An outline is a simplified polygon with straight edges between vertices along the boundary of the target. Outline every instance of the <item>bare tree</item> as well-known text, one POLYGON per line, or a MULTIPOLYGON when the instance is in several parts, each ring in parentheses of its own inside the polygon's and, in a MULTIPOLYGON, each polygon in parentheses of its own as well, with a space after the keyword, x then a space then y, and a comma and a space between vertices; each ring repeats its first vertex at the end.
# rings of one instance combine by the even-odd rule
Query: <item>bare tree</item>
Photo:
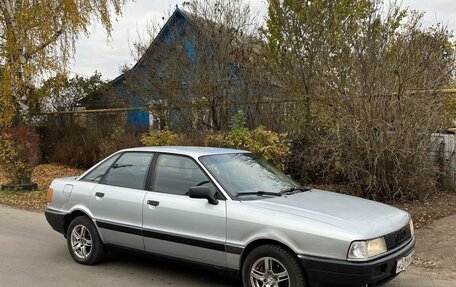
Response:
POLYGON ((290 1, 284 2, 271 0, 266 33, 273 67, 285 90, 290 92, 293 97, 304 101, 296 105, 298 120, 287 118, 296 145, 294 149, 295 160, 291 165, 302 180, 324 180, 349 182, 354 190, 367 197, 379 199, 407 199, 421 197, 436 189, 438 170, 431 161, 429 153, 432 133, 442 131, 448 124, 447 99, 439 90, 448 87, 453 79, 455 64, 455 51, 450 32, 440 26, 426 28, 422 27, 422 14, 403 9, 394 1, 387 5, 380 1, 352 1, 349 7, 344 5, 344 1, 290 1), (299 137, 300 128, 305 135, 299 137))
POLYGON ((350 181, 354 182, 364 196, 387 199, 402 199, 422 197, 435 189, 438 170, 431 161, 429 153, 432 144, 431 133, 443 131, 449 122, 446 106, 448 99, 438 91, 450 84, 455 65, 454 45, 449 41, 451 35, 442 27, 423 28, 420 14, 405 11, 396 6, 386 7, 377 2, 370 16, 362 22, 366 29, 362 35, 347 35, 349 52, 335 56, 331 61, 335 61, 338 68, 328 69, 326 74, 328 94, 336 97, 335 101, 328 100, 326 103, 337 120, 337 156, 341 163, 344 173, 350 181))
MULTIPOLYGON (((174 12, 181 14, 174 17, 166 24, 167 28, 158 35, 139 61, 136 68, 127 73, 129 91, 135 94, 142 94, 145 99, 156 96, 152 108, 152 113, 167 125, 176 130, 185 130, 202 131, 227 129, 230 117, 239 108, 247 111, 250 124, 255 126, 261 122, 259 102, 274 96, 274 92, 270 87, 270 79, 261 73, 259 63, 263 60, 260 56, 257 32, 257 23, 249 7, 240 0, 231 1, 225 0, 196 0, 185 3, 185 9, 174 12), (139 80, 145 84, 140 87, 136 84, 139 80)), ((154 35, 156 26, 150 26, 155 27, 149 35, 154 35)), ((145 47, 137 43, 133 47, 145 47)))
POLYGON ((292 0, 288 1, 268 0, 269 8, 265 27, 261 30, 264 41, 263 50, 266 55, 269 67, 274 73, 274 78, 280 81, 282 95, 295 100, 295 105, 289 108, 289 116, 287 120, 289 131, 295 139, 299 139, 304 147, 308 147, 315 140, 319 140, 318 131, 321 125, 327 124, 322 116, 324 107, 320 107, 322 75, 326 69, 324 61, 343 47, 346 40, 343 35, 344 31, 351 31, 355 33, 361 29, 359 20, 366 17, 369 0, 344 1, 340 0, 320 0, 312 1, 292 0))

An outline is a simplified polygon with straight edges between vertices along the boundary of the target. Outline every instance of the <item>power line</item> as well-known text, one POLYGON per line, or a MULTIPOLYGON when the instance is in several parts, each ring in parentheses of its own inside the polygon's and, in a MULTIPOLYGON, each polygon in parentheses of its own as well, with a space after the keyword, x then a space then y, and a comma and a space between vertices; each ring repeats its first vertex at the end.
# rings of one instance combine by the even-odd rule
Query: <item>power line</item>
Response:
POLYGON ((68 71, 68 72, 76 75, 81 76, 85 78, 89 78, 92 76, 90 76, 76 72, 69 70, 68 71))

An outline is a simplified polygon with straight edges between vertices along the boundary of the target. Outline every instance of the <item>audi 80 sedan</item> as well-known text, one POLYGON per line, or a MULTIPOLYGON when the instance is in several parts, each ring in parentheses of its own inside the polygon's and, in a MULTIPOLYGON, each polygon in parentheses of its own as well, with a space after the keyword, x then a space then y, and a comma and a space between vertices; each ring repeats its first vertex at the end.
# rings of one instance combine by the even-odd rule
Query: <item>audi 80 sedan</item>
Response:
POLYGON ((118 151, 78 177, 54 179, 48 191, 48 206, 44 214, 52 228, 65 236, 70 254, 77 263, 92 265, 102 260, 108 246, 121 247, 238 271, 245 287, 349 286, 381 286, 406 269, 412 260, 415 243, 413 224, 409 214, 396 208, 372 201, 331 192, 303 187, 262 159, 242 150, 199 147, 145 147, 118 151))

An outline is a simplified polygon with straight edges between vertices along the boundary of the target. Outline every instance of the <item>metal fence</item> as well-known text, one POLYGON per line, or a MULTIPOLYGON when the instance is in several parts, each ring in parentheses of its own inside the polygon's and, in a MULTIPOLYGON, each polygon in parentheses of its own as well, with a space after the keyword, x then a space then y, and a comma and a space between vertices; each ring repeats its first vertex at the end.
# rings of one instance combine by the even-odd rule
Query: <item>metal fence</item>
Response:
POLYGON ((430 153, 431 159, 439 168, 441 174, 441 178, 444 183, 450 186, 456 186, 456 135, 452 134, 434 133, 431 138, 433 144, 430 153))

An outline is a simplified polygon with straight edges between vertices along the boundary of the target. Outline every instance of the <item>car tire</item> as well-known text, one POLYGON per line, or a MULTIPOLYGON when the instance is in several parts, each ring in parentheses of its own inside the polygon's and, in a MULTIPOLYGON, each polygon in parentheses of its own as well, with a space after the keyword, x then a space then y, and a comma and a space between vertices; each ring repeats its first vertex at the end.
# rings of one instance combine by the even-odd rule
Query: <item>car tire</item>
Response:
POLYGON ((278 245, 269 244, 257 247, 250 252, 245 259, 242 268, 242 279, 244 287, 268 286, 291 287, 299 287, 306 286, 305 274, 296 255, 286 248, 278 245))
POLYGON ((80 216, 73 219, 70 224, 67 231, 67 244, 70 254, 77 263, 88 265, 92 265, 101 261, 104 257, 106 252, 105 248, 91 219, 86 216, 80 216))

